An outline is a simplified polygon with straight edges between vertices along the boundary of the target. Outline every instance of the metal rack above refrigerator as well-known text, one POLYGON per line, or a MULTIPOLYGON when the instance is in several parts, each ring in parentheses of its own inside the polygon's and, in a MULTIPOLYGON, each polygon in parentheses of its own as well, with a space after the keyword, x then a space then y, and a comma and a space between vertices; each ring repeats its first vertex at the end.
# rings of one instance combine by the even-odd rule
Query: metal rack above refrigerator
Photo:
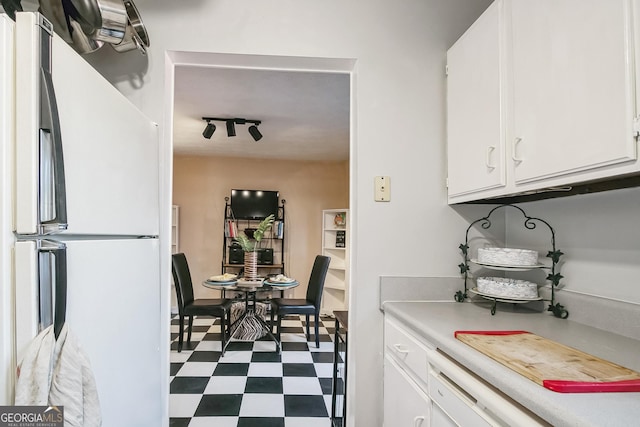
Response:
MULTIPOLYGON (((494 212, 501 209, 512 208, 520 212, 524 217, 523 225, 526 229, 535 230, 539 224, 547 227, 551 235, 551 250, 547 253, 546 257, 551 259, 552 262, 551 267, 543 267, 551 269, 546 278, 551 284, 551 295, 547 311, 552 312, 554 316, 563 319, 568 318, 569 314, 565 307, 556 301, 555 291, 563 277, 558 271, 558 263, 563 253, 556 248, 555 232, 549 223, 542 219, 528 216, 522 208, 511 204, 504 204, 491 209, 487 215, 472 222, 466 230, 464 243, 459 245, 465 261, 459 264, 460 272, 464 278, 464 290, 458 290, 454 296, 455 301, 459 302, 463 302, 468 298, 470 262, 469 253, 469 232, 473 227, 478 226, 485 230, 489 229, 492 225, 490 218, 494 212)), ((520 300, 509 301, 509 298, 494 297, 486 295, 482 295, 482 297, 493 301, 491 312, 493 316, 496 311, 497 302, 524 302, 520 300)), ((530 268, 540 268, 535 265, 530 268)))

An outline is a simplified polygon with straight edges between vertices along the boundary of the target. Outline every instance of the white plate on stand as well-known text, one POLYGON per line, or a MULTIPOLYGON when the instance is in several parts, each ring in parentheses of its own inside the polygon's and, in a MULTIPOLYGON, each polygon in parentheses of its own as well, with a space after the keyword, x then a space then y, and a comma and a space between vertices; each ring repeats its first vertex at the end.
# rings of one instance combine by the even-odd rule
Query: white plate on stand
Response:
POLYGON ((471 288, 470 291, 484 298, 500 302, 513 303, 526 303, 534 301, 539 301, 543 299, 541 296, 529 298, 513 298, 506 296, 497 296, 490 294, 484 293, 477 290, 477 288, 471 288))
POLYGON ((470 262, 490 269, 505 271, 527 271, 533 269, 541 268, 545 268, 546 266, 540 263, 533 265, 528 265, 524 266, 518 265, 493 264, 491 264, 480 262, 475 259, 470 259, 470 262))

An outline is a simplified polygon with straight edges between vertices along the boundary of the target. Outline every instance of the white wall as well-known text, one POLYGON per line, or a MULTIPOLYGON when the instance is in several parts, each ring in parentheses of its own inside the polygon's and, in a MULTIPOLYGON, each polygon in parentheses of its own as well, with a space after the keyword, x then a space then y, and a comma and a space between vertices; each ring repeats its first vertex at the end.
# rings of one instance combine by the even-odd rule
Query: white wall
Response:
MULTIPOLYGON (((556 247, 564 253, 562 257, 561 273, 564 277, 561 282, 565 290, 606 298, 640 304, 640 189, 635 188, 526 203, 521 206, 529 216, 539 217, 550 223, 556 234, 556 247)), ((550 233, 544 230, 539 233, 528 232, 522 227, 521 214, 508 215, 507 226, 507 244, 511 247, 534 247, 544 256, 550 245, 550 233)), ((562 304, 562 293, 557 296, 562 304)), ((571 313, 571 306, 566 307, 571 313)))
POLYGON ((487 6, 491 0, 403 0, 396 2, 377 0, 325 0, 316 2, 293 0, 196 0, 182 3, 171 0, 136 0, 137 5, 149 32, 151 41, 148 57, 143 58, 136 52, 119 55, 103 50, 89 59, 147 114, 162 125, 163 111, 165 51, 185 51, 356 59, 356 80, 354 121, 356 125, 351 167, 351 211, 354 224, 350 340, 349 426, 381 426, 382 366, 382 316, 378 308, 378 283, 380 275, 441 276, 458 276, 459 251, 456 246, 463 240, 469 211, 483 212, 477 207, 454 210, 446 205, 445 174, 445 51, 487 6), (391 203, 373 202, 373 178, 377 175, 390 175, 392 183, 391 203))

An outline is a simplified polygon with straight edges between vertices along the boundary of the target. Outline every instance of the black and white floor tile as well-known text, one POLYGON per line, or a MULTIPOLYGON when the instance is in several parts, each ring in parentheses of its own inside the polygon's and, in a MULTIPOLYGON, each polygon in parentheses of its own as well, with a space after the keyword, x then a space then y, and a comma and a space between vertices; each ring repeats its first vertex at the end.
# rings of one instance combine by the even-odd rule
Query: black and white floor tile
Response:
POLYGON ((170 408, 170 427, 202 427, 206 426, 227 427, 330 427, 331 399, 333 368, 333 347, 334 319, 322 318, 319 331, 320 348, 316 348, 311 319, 311 340, 308 344, 305 335, 305 316, 289 316, 282 321, 282 354, 275 353, 275 343, 266 336, 254 342, 232 341, 227 348, 225 355, 221 357, 220 327, 219 320, 204 316, 194 319, 191 344, 184 343, 182 352, 177 353, 177 340, 179 328, 177 318, 172 321, 170 408))

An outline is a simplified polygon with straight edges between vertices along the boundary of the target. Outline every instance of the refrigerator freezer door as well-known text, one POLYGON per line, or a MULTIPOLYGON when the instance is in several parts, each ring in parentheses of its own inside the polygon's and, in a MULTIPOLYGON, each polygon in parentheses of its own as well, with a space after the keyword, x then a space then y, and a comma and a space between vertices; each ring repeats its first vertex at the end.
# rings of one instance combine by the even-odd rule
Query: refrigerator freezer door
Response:
MULTIPOLYGON (((162 426, 165 412, 161 383, 168 381, 159 350, 166 347, 167 337, 160 337, 161 323, 168 319, 161 319, 160 297, 159 244, 158 239, 115 239, 111 240, 65 240, 67 285, 66 323, 89 358, 97 386, 104 426, 162 426)), ((37 316, 37 303, 21 300, 36 292, 35 286, 30 282, 40 275, 34 268, 38 264, 37 256, 21 249, 30 246, 35 251, 35 242, 17 242, 17 260, 25 259, 24 268, 18 267, 16 289, 30 289, 16 294, 22 317, 29 310, 37 316)), ((33 336, 27 340, 21 337, 20 342, 28 342, 33 336)))
POLYGON ((39 240, 37 243, 38 259, 38 267, 39 317, 40 315, 39 328, 40 331, 53 324, 55 337, 57 339, 65 322, 66 308, 66 292, 67 283, 66 268, 67 264, 66 259, 66 245, 61 242, 45 240, 39 240))
MULTIPOLYGON (((157 127, 56 34, 52 38, 51 72, 60 124, 66 186, 66 208, 68 227, 64 234, 119 235, 142 235, 155 236, 159 234, 159 164, 157 127)), ((38 171, 42 166, 39 157, 48 158, 40 152, 38 121, 34 117, 40 114, 40 100, 39 69, 34 52, 34 35, 21 27, 21 19, 17 19, 17 63, 21 70, 15 78, 18 90, 17 117, 18 144, 17 159, 17 233, 27 235, 40 234, 37 218, 42 209, 37 204, 39 191, 56 188, 55 184, 39 184, 38 171)))
POLYGON ((40 306, 38 257, 37 250, 37 240, 30 241, 20 241, 15 243, 14 255, 15 293, 15 340, 17 361, 21 361, 24 356, 24 352, 31 341, 39 332, 40 315, 39 310, 40 306))
POLYGON ((66 245, 58 241, 41 239, 15 242, 15 252, 16 302, 16 343, 18 351, 18 360, 22 360, 23 352, 31 340, 37 333, 56 322, 55 331, 57 337, 64 322, 66 299, 66 245))

